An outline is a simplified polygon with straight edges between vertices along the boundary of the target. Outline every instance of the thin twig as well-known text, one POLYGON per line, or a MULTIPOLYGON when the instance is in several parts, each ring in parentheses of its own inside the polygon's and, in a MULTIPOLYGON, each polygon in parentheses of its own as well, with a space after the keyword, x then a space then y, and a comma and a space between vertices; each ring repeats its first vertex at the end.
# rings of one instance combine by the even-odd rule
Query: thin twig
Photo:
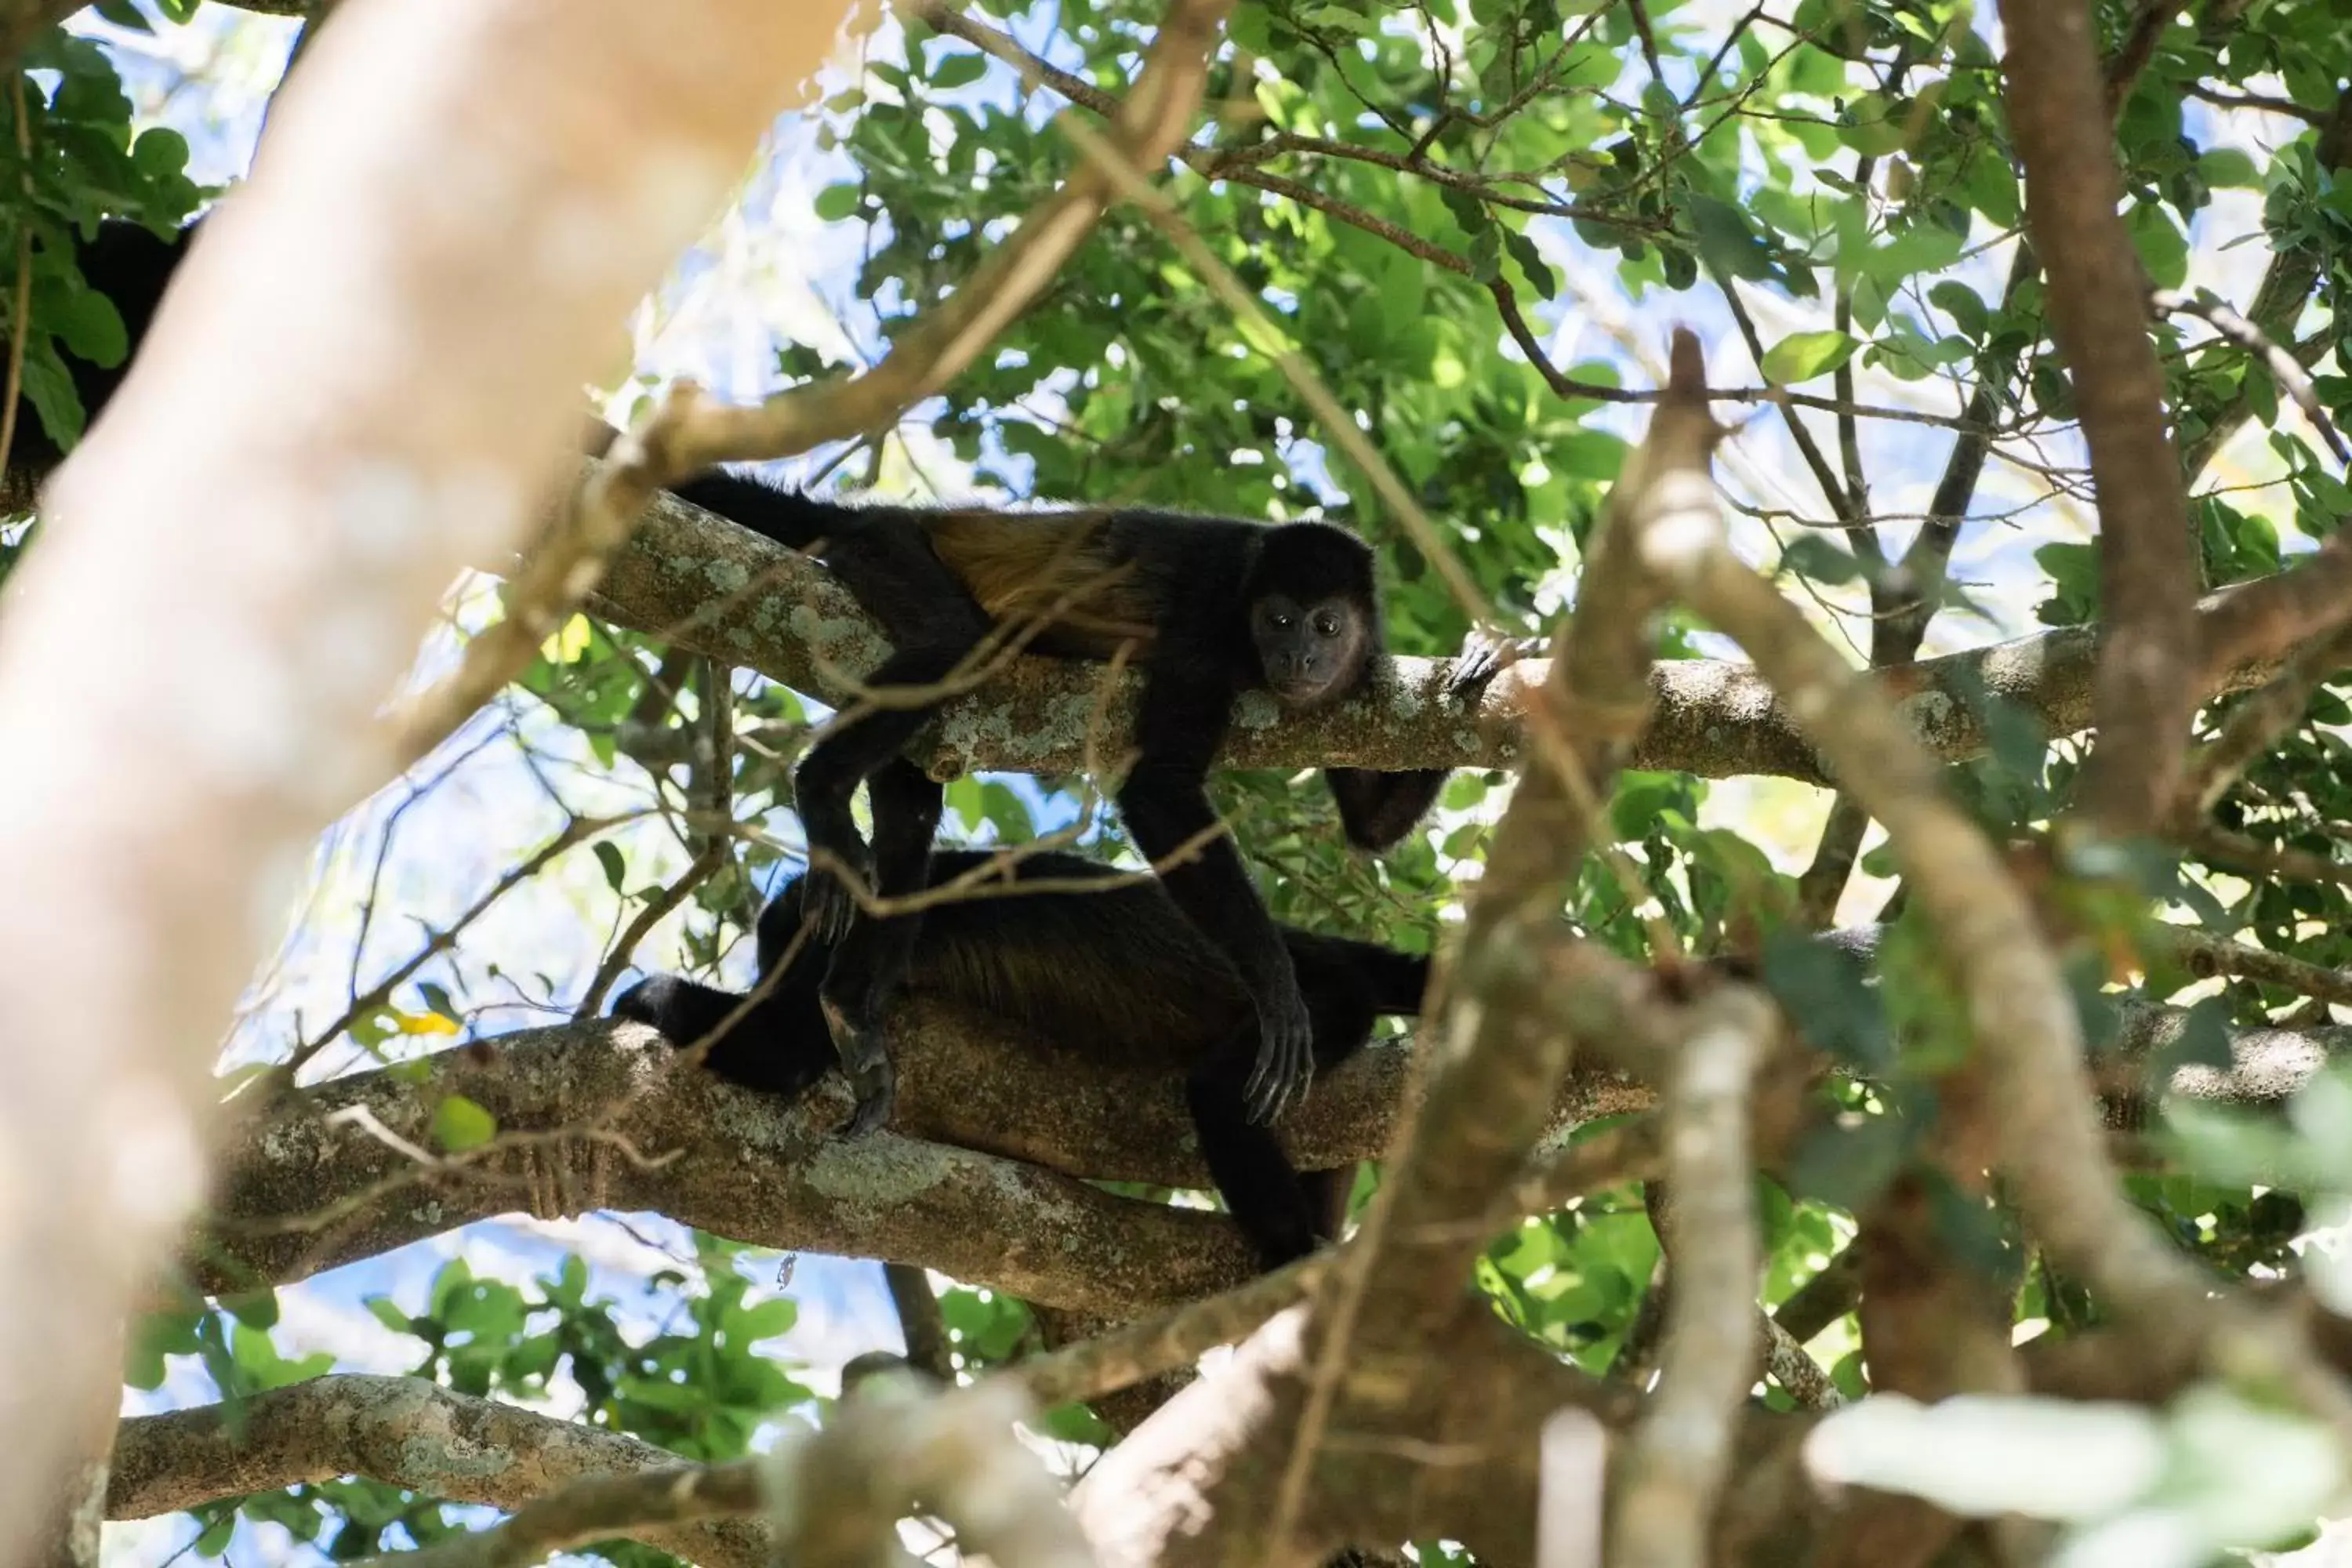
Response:
POLYGON ((1664 1109, 1667 1175, 1675 1194, 1675 1221, 1660 1382, 1616 1469, 1610 1562, 1632 1568, 1701 1568, 1731 1452, 1732 1427, 1754 1376, 1756 1282, 1761 1250, 1753 1207, 1748 1091, 1773 1027, 1768 1004, 1752 992, 1726 988, 1699 1002, 1700 1021, 1678 1056, 1664 1109))
POLYGON ((394 990, 436 957, 453 949, 460 934, 509 892, 565 853, 614 827, 646 815, 641 810, 614 816, 574 818, 549 843, 505 873, 448 926, 432 933, 422 946, 373 986, 353 999, 341 1014, 311 1039, 297 1047, 277 1071, 289 1085, 302 1068, 359 1019, 386 1003, 394 990))
POLYGON ((2204 321, 2224 339, 2257 355, 2320 435, 2339 462, 2352 467, 2352 447, 2348 447, 2318 398, 2309 374, 2293 354, 2272 341, 2255 323, 2216 297, 2168 289, 2153 289, 2149 296, 2149 308, 2155 314, 2190 314, 2204 321))

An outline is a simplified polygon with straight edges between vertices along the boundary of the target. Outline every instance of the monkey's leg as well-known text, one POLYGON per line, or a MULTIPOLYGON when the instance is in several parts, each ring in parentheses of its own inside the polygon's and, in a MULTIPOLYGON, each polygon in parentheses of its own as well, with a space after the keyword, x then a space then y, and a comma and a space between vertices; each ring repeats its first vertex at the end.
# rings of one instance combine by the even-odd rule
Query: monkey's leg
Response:
MULTIPOLYGON (((992 623, 956 575, 937 556, 919 525, 908 520, 881 516, 827 551, 826 564, 883 626, 896 651, 866 679, 870 689, 937 686, 984 641, 992 623)), ((879 709, 843 725, 813 748, 795 771, 795 796, 812 857, 823 850, 870 881, 873 865, 851 816, 850 802, 859 783, 873 777, 922 728, 932 704, 879 709)), ((840 941, 851 925, 856 903, 838 879, 812 864, 805 905, 818 941, 840 941)))
MULTIPOLYGON (((895 1106, 895 1069, 884 1044, 880 1024, 909 966, 922 921, 919 910, 856 921, 834 952, 820 990, 824 1016, 842 1067, 856 1093, 856 1108, 843 1135, 861 1136, 887 1123, 895 1106)), ((875 890, 885 899, 920 891, 929 886, 932 846, 943 807, 943 787, 906 759, 893 756, 867 780, 874 824, 875 890)))
POLYGON ((1330 1200, 1327 1172, 1303 1179, 1269 1130, 1251 1121, 1244 1087, 1256 1053, 1258 1033, 1254 1027, 1187 1080, 1187 1100, 1204 1161, 1231 1215, 1255 1249, 1262 1268, 1269 1271, 1308 1254, 1328 1237, 1330 1200))
POLYGON ((1160 870, 1160 883, 1181 912, 1232 963, 1257 1008, 1261 1034, 1246 1098, 1257 1121, 1270 1124, 1293 1100, 1303 1100, 1314 1073, 1312 1021, 1286 947, 1228 833, 1198 843, 1196 836, 1221 826, 1206 795, 1205 778, 1230 722, 1233 690, 1210 650, 1171 647, 1156 649, 1138 709, 1135 741, 1141 756, 1118 791, 1118 803, 1131 837, 1160 870))

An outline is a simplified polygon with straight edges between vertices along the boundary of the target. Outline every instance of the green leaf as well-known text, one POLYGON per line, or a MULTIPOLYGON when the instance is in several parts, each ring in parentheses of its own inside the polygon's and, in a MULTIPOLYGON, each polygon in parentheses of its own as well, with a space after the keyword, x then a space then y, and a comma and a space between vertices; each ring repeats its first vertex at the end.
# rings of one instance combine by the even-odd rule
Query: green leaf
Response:
POLYGON ((464 1017, 442 985, 429 982, 419 982, 418 990, 431 1012, 454 1023, 462 1025, 464 1017))
POLYGON ((625 863, 619 848, 609 841, 599 841, 593 847, 593 853, 603 870, 609 887, 616 894, 622 894, 625 877, 625 863))
POLYGON ((1929 301, 1948 315, 1961 332, 1972 341, 1982 342, 1989 324, 1989 312, 1980 297, 1969 287, 1956 280, 1947 279, 1933 286, 1927 294, 1929 301))
POLYGON ((787 1332, 797 1323, 798 1303, 791 1298, 776 1298, 742 1310, 737 1322, 729 1325, 739 1334, 741 1345, 746 1346, 757 1342, 775 1338, 787 1332))
POLYGON ((1799 535, 1783 551, 1781 564, 1810 581, 1836 585, 1860 579, 1864 574, 1862 564, 1856 558, 1834 545, 1823 535, 1810 531, 1799 535))
POLYGON ((274 1288, 237 1296, 220 1298, 220 1306, 239 1322, 254 1329, 265 1331, 276 1325, 279 1319, 279 1303, 274 1288))
POLYGON ((2237 188, 2260 189, 2263 183, 2262 171, 2249 153, 2233 146, 2207 150, 2198 158, 2197 168, 2208 185, 2216 188, 2237 188))
POLYGON ((1773 280, 1778 275, 1770 251, 1759 237, 1747 216, 1738 208, 1713 198, 1694 194, 1683 200, 1699 252, 1708 264, 1730 277, 1755 281, 1773 280))
POLYGON ((1767 380, 1779 385, 1794 385, 1832 373, 1847 363, 1862 345, 1854 339, 1843 331, 1829 330, 1790 334, 1770 347, 1762 357, 1759 367, 1767 380))
POLYGON ((987 57, 976 52, 960 52, 942 55, 929 73, 929 79, 934 88, 942 90, 950 90, 968 86, 981 79, 986 73, 989 62, 987 57))
POLYGON ((1539 249, 1528 237, 1517 231, 1505 231, 1505 244, 1513 259, 1517 261, 1540 297, 1548 300, 1555 297, 1558 284, 1551 269, 1542 258, 1539 249))
POLYGON ((362 1302, 379 1322, 391 1331, 405 1335, 415 1335, 415 1329, 412 1319, 388 1297, 369 1297, 362 1302))
POLYGON ((454 1153, 481 1146, 495 1138, 498 1129, 496 1120, 489 1112, 470 1099, 454 1094, 444 1097, 436 1107, 433 1118, 433 1137, 443 1150, 454 1153))
POLYGON ((1861 958, 1791 927, 1782 927, 1768 935, 1761 956, 1763 983, 1793 1018, 1801 1020, 1806 1038, 1843 1063, 1865 1072, 1880 1071, 1894 1059, 1893 1039, 1884 1005, 1861 958))
POLYGON ((2189 253, 2188 237, 2170 214, 2151 203, 2135 204, 2126 217, 2135 245, 2151 279, 2158 288, 2179 288, 2187 280, 2189 253))
POLYGON ((815 216, 822 221, 835 222, 845 220, 857 212, 864 194, 862 186, 853 182, 828 185, 817 194, 813 205, 815 216))
POLYGON ((1299 13, 1298 19, 1308 26, 1343 30, 1358 36, 1369 36, 1376 32, 1376 26, 1370 18, 1339 5, 1325 4, 1299 13))

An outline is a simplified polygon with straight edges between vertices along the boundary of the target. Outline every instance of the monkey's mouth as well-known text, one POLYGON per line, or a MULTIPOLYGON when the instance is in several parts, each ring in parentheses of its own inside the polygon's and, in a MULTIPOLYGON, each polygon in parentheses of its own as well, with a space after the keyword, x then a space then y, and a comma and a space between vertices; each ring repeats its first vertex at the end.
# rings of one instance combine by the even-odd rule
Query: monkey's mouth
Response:
POLYGON ((1273 680, 1269 684, 1272 694, 1284 709, 1296 712, 1307 711, 1331 703, 1342 695, 1339 682, 1335 679, 1311 677, 1273 680))

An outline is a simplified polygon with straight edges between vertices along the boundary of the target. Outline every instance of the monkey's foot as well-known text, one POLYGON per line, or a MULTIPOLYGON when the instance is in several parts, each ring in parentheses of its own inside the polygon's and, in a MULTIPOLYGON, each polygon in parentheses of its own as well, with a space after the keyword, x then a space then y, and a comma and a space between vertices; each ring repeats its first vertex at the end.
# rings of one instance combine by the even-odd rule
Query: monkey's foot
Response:
POLYGON ((1294 986, 1286 999, 1276 998, 1270 1005, 1262 1004, 1260 1049, 1244 1091, 1245 1110, 1250 1122, 1261 1126, 1272 1124, 1293 1100, 1304 1100, 1314 1074, 1312 1021, 1304 1001, 1294 986))
POLYGON ((846 1139, 861 1138, 880 1130, 887 1124, 895 1111, 895 1079, 886 1067, 883 1076, 886 1081, 877 1085, 860 1083, 856 1105, 852 1115, 837 1135, 846 1139))
POLYGON ((845 1073, 856 1094, 856 1109, 840 1135, 857 1138, 878 1129, 887 1122, 895 1106, 895 1068, 880 1043, 879 1035, 867 1018, 855 1017, 833 997, 820 994, 820 1008, 845 1073))

